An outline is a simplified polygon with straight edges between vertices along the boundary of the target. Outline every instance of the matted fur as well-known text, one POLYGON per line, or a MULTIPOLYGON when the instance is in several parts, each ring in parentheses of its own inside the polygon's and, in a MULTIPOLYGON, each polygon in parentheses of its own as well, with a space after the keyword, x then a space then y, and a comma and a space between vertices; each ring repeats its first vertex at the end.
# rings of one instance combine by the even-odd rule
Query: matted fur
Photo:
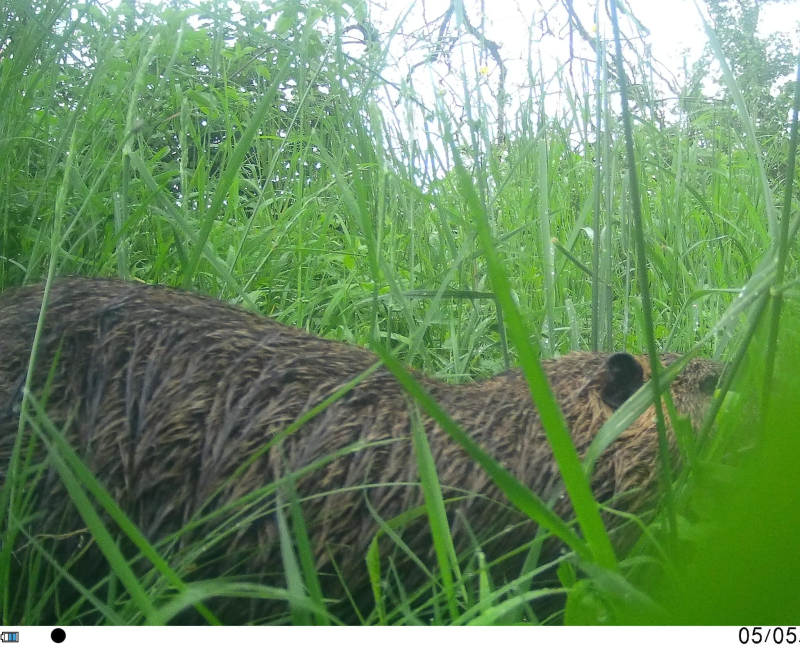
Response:
MULTIPOLYGON (((213 299, 178 290, 105 279, 67 278, 53 284, 38 356, 34 390, 39 393, 60 345, 60 354, 47 405, 48 416, 60 428, 72 417, 67 438, 122 508, 154 544, 184 526, 221 485, 225 489, 204 509, 207 513, 357 442, 367 445, 300 478, 297 487, 320 570, 327 571, 331 556, 354 592, 368 588, 364 554, 378 527, 364 499, 386 520, 423 503, 416 460, 410 440, 408 398, 390 373, 383 367, 253 463, 236 481, 224 483, 267 441, 378 360, 369 350, 318 337, 213 299)), ((485 380, 455 386, 415 373, 420 382, 480 445, 544 500, 558 491, 560 477, 527 384, 517 368, 485 380)), ((515 512, 479 466, 427 416, 422 417, 445 495, 469 495, 448 506, 455 545, 464 550, 472 544, 463 520, 480 539, 496 536, 482 546, 490 561, 533 538, 536 526, 515 512)), ((18 405, 41 303, 42 284, 0 295, 0 468, 5 472, 18 425, 18 405)), ((200 556, 195 579, 242 572, 269 584, 284 586, 274 511, 276 498, 269 494, 255 505, 260 518, 229 530, 208 556, 200 556)), ((612 411, 599 394, 606 380, 606 354, 575 353, 542 363, 581 455, 612 411)), ((652 406, 600 457, 593 480, 593 491, 602 499, 637 488, 652 492, 657 469, 657 436, 652 406)), ((68 533, 84 526, 78 513, 68 509, 68 496, 53 470, 40 481, 40 516, 29 529, 36 534, 68 533)), ((718 364, 697 358, 671 386, 677 409, 697 420, 709 401, 707 378, 717 376, 718 364)), ((434 562, 423 520, 402 536, 429 566, 434 562)), ((221 610, 226 622, 239 622, 263 616, 263 607, 235 600, 221 610)), ((90 567, 85 556, 72 573, 89 583, 105 570, 96 551, 90 567)), ((221 526, 228 513, 183 538, 185 545, 221 526)), ((328 597, 344 596, 334 577, 324 577, 328 597)), ((625 508, 636 508, 648 495, 629 496, 625 508)), ((647 381, 650 371, 646 357, 636 357, 647 381)), ((568 501, 557 503, 556 512, 569 514, 568 501)), ((61 549, 69 556, 76 545, 66 540, 61 549)))

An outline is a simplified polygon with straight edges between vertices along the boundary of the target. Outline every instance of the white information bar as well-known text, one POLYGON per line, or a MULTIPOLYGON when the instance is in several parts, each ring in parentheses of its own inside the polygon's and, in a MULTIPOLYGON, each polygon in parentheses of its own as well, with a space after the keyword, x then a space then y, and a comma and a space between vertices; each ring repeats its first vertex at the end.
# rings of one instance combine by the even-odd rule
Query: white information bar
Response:
POLYGON ((50 645, 54 643, 68 645, 264 645, 444 645, 451 642, 461 645, 688 645, 696 643, 704 645, 767 645, 800 644, 800 635, 796 627, 557 627, 524 627, 194 627, 2 627, 1 642, 23 645, 50 645))

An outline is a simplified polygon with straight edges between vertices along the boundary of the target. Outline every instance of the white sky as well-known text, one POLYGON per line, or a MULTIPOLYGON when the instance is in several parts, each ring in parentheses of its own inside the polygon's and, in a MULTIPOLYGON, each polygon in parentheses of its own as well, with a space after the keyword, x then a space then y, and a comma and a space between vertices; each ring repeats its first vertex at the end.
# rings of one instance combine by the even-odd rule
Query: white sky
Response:
MULTIPOLYGON (((561 107, 566 107, 563 82, 550 83, 556 71, 570 60, 569 32, 561 27, 566 23, 563 4, 558 3, 549 22, 554 34, 532 44, 530 34, 538 35, 542 30, 529 28, 543 19, 541 5, 550 6, 557 0, 481 0, 485 9, 483 24, 485 36, 500 45, 507 72, 506 90, 511 101, 507 114, 513 114, 520 98, 526 97, 530 70, 536 72, 541 68, 545 82, 547 111, 552 114, 561 107), (534 61, 528 64, 529 48, 534 61)), ((694 0, 627 0, 634 15, 649 33, 637 47, 640 55, 644 53, 643 43, 649 45, 655 60, 666 68, 664 76, 675 79, 678 89, 684 85, 684 64, 690 69, 702 54, 707 38, 694 0)), ((391 52, 399 66, 385 70, 386 77, 395 82, 401 82, 411 65, 422 60, 429 50, 423 47, 411 54, 404 55, 403 47, 425 32, 424 25, 434 23, 450 5, 450 0, 416 0, 400 30, 400 42, 393 42, 391 52)), ((762 37, 779 31, 791 35, 796 47, 800 47, 798 28, 800 24, 800 0, 760 7, 758 35, 762 37)), ((382 33, 388 33, 400 15, 404 15, 412 0, 374 0, 382 9, 372 4, 371 19, 382 33)), ((463 63, 454 52, 452 69, 441 63, 434 64, 439 81, 457 95, 462 94, 459 69, 472 69, 472 60, 463 63)), ((574 9, 586 29, 592 28, 595 8, 598 1, 605 5, 606 0, 573 0, 574 9)), ((577 58, 589 61, 589 74, 594 74, 595 54, 576 31, 573 36, 573 53, 577 58)), ((433 87, 427 88, 429 77, 422 68, 415 73, 415 86, 428 103, 433 87)), ((477 2, 465 0, 469 21, 476 27, 481 28, 481 17, 477 12, 477 2)), ((487 57, 488 83, 494 93, 500 72, 491 59, 487 57)), ((611 36, 610 19, 603 15, 599 32, 607 41, 611 36)), ((620 14, 623 33, 633 36, 638 31, 620 14)), ((665 99, 676 98, 654 77, 657 88, 665 99)), ((713 94, 719 90, 709 77, 704 86, 706 93, 713 94)), ((580 61, 569 68, 570 73, 580 76, 580 61)), ((474 55, 469 48, 464 48, 464 56, 474 55)))
MULTIPOLYGON (((680 78, 684 51, 688 50, 688 66, 700 57, 706 38, 694 0, 627 0, 634 14, 650 32, 647 42, 651 45, 654 58, 669 67, 673 74, 680 78)), ((531 0, 484 0, 487 37, 502 45, 501 51, 508 64, 510 85, 514 85, 515 59, 523 70, 527 67, 526 62, 529 37, 529 24, 542 18, 539 3, 531 0)), ((778 31, 789 32, 796 35, 800 21, 800 0, 784 4, 761 6, 759 32, 761 36, 778 31)), ((563 64, 567 61, 569 52, 567 36, 563 33, 534 45, 541 53, 545 63, 559 61, 563 64)), ((450 0, 417 0, 414 13, 424 11, 429 20, 442 15, 450 0)), ((587 29, 593 25, 592 15, 597 0, 574 0, 574 9, 587 29)), ((410 3, 402 0, 385 0, 387 12, 382 24, 390 24, 410 3)), ((574 39, 575 53, 593 59, 594 55, 588 47, 583 45, 581 37, 576 33, 574 39)), ((479 25, 480 17, 475 15, 474 4, 467 2, 470 20, 475 25, 479 25)), ((602 24, 601 34, 610 39, 611 24, 602 24)), ((563 8, 558 5, 559 21, 563 21, 563 8)), ((413 17, 409 19, 409 29, 414 30, 413 17)), ((374 19, 378 12, 373 12, 374 19)))
MULTIPOLYGON (((707 39, 697 10, 693 1, 689 0, 629 0, 637 16, 651 32, 650 40, 652 44, 654 56, 676 71, 682 66, 682 50, 689 49, 692 53, 692 60, 697 58, 707 39)), ((796 36, 800 19, 800 2, 796 1, 786 4, 762 6, 760 13, 758 35, 762 37, 779 31, 793 33, 795 43, 799 42, 796 36)))

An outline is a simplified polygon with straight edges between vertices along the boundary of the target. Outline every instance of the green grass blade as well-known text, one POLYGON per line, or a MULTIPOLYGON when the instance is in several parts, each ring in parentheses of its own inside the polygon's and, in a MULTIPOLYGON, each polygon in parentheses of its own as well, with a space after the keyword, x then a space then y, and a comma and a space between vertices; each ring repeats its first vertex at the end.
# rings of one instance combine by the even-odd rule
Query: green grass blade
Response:
POLYGON ((630 191, 630 201, 634 225, 634 242, 636 250, 636 273, 642 305, 642 312, 644 319, 644 329, 651 371, 658 438, 659 457, 661 464, 659 472, 671 533, 675 536, 676 524, 672 485, 672 476, 665 418, 660 397, 662 368, 655 336, 655 326, 653 320, 653 310, 650 292, 647 258, 647 250, 642 213, 642 204, 639 189, 639 180, 634 148, 632 119, 628 103, 628 82, 622 55, 619 27, 617 19, 617 0, 611 0, 611 18, 615 41, 617 70, 620 93, 630 191))
POLYGON ((304 586, 300 569, 294 550, 292 539, 284 514, 280 495, 276 495, 277 501, 276 515, 280 545, 281 556, 287 584, 287 590, 291 598, 289 603, 292 625, 311 625, 310 616, 304 606, 308 601, 304 586), (298 598, 301 602, 295 602, 298 598))
POLYGON ((461 578, 457 558, 453 544, 441 489, 435 464, 420 416, 416 410, 412 410, 411 421, 412 438, 419 469, 429 522, 438 564, 443 580, 444 590, 451 619, 455 621, 460 614, 455 592, 455 580, 461 578))
MULTIPOLYGON (((325 607, 321 586, 315 565, 314 554, 294 482, 290 478, 284 486, 284 490, 288 496, 294 537, 294 542, 297 547, 299 562, 303 580, 308 591, 309 598, 311 602, 321 608, 325 607)), ((328 613, 319 613, 314 615, 316 623, 321 626, 327 626, 331 625, 328 613)))
POLYGON ((511 287, 505 270, 495 247, 486 217, 467 171, 460 161, 457 150, 453 147, 453 153, 456 160, 456 171, 461 192, 478 228, 478 236, 486 258, 492 282, 509 329, 511 337, 519 353, 520 363, 529 385, 541 419, 579 523, 583 531, 591 555, 598 563, 610 568, 616 568, 616 558, 576 450, 572 442, 557 403, 552 393, 535 351, 528 339, 530 335, 511 295, 511 287))

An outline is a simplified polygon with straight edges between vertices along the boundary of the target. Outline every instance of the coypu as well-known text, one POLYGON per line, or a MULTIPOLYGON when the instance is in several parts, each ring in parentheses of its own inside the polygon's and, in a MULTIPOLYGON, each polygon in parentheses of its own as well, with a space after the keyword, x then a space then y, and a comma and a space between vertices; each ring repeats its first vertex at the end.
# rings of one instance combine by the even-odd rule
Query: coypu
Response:
MULTIPOLYGON (((378 528, 372 512, 387 520, 424 503, 411 440, 408 396, 383 366, 246 466, 251 456, 308 411, 376 363, 378 357, 367 349, 321 338, 211 298, 173 289, 112 280, 74 277, 57 280, 52 286, 39 345, 32 391, 41 397, 47 378, 46 412, 124 511, 153 544, 174 533, 201 511, 205 514, 351 445, 372 444, 339 456, 294 480, 319 571, 331 573, 332 560, 352 594, 370 596, 364 556, 378 528), (233 482, 228 479, 241 467, 243 471, 233 482)), ((559 492, 559 474, 524 376, 517 368, 482 381, 453 385, 414 372, 417 379, 481 447, 545 500, 559 492)), ((456 549, 468 549, 477 535, 488 562, 532 540, 537 526, 510 506, 483 469, 425 414, 421 416, 445 496, 461 495, 447 510, 456 549), (515 530, 497 530, 517 522, 515 530)), ((650 377, 647 357, 576 352, 542 363, 580 455, 607 418, 650 377)), ((38 284, 0 294, 0 471, 5 472, 17 433, 20 401, 44 287, 38 284)), ((252 506, 254 517, 234 525, 196 564, 191 580, 244 572, 252 579, 283 588, 275 490, 252 506)), ((591 485, 598 500, 633 489, 652 490, 657 468, 657 436, 652 405, 598 460, 591 485)), ((69 534, 85 526, 69 499, 59 476, 50 467, 38 480, 39 511, 28 528, 32 534, 69 534)), ((718 364, 695 358, 671 387, 677 410, 698 422, 716 385, 718 364)), ((216 607, 225 622, 242 622, 266 617, 265 601, 230 600, 216 607)), ((105 576, 101 555, 85 556, 69 571, 87 585, 105 576)), ((431 564, 429 531, 405 529, 403 540, 431 564)), ((322 575, 325 598, 345 598, 337 575, 322 575)), ((191 535, 207 535, 235 514, 235 510, 197 528, 191 535)), ((66 538, 58 546, 68 558, 81 546, 66 538)), ((624 509, 637 508, 647 495, 628 496, 624 509)), ((191 539, 166 544, 170 558, 191 539)), ((561 499, 555 511, 569 516, 569 501, 561 499)))

